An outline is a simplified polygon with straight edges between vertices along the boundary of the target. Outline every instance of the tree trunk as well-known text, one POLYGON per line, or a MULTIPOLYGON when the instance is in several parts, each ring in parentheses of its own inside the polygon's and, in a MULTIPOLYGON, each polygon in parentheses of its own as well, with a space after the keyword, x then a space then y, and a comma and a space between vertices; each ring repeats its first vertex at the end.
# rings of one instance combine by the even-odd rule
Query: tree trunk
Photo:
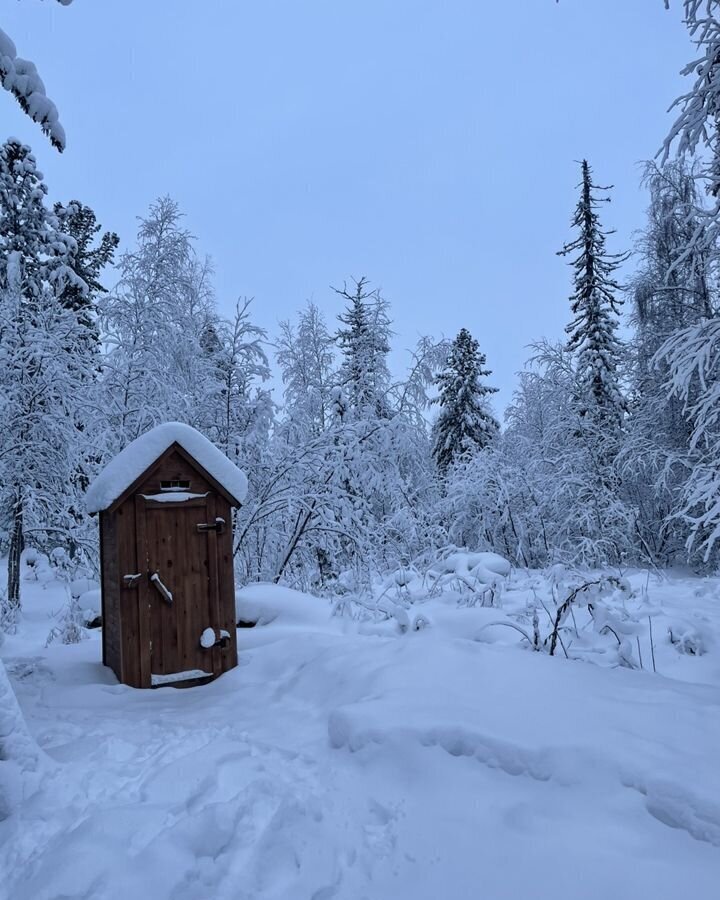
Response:
POLYGON ((317 502, 313 501, 309 509, 304 514, 299 517, 294 530, 280 564, 273 579, 273 583, 277 584, 280 580, 292 556, 297 548, 304 533, 313 515, 317 502))
POLYGON ((21 497, 17 496, 15 501, 13 515, 13 526, 8 557, 7 602, 10 611, 17 613, 21 609, 20 590, 20 570, 21 554, 24 548, 23 521, 23 510, 21 497))

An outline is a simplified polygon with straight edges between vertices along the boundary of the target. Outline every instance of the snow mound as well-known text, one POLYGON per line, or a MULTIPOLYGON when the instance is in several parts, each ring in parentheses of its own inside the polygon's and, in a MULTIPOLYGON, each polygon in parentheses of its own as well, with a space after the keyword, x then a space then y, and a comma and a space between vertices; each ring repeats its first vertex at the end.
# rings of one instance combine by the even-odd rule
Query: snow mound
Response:
POLYGON ((518 633, 515 629, 515 622, 503 611, 494 607, 470 606, 458 606, 457 602, 441 597, 431 599, 419 606, 426 623, 426 627, 430 627, 444 638, 464 640, 488 644, 493 643, 512 645, 518 643, 518 633))
POLYGON ((269 583, 255 583, 246 586, 236 592, 236 621, 257 626, 280 625, 298 629, 313 628, 327 628, 331 618, 331 607, 325 600, 288 588, 269 583))
POLYGON ((198 431, 183 423, 172 422, 159 425, 142 435, 126 447, 110 462, 89 487, 86 498, 86 507, 91 514, 108 508, 161 455, 173 444, 177 443, 189 454, 232 496, 239 502, 243 501, 247 492, 247 479, 244 473, 229 460, 220 450, 198 431))
POLYGON ((491 584, 499 578, 507 577, 511 571, 511 565, 505 558, 494 552, 462 552, 454 552, 444 559, 435 563, 431 568, 430 572, 439 576, 447 575, 472 576, 482 583, 491 584))
POLYGON ((101 596, 101 591, 98 587, 84 592, 77 598, 77 604, 81 614, 83 622, 86 626, 93 623, 97 623, 101 616, 101 609, 102 605, 101 596))
POLYGON ((100 587, 99 583, 94 579, 86 577, 82 577, 72 580, 68 586, 72 598, 78 599, 88 592, 99 591, 100 587))

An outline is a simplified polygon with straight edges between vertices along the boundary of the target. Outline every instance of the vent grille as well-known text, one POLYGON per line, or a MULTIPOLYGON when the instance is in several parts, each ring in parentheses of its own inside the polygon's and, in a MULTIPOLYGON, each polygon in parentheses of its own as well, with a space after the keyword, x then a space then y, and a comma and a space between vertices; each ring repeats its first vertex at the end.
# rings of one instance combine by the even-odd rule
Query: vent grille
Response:
POLYGON ((190 487, 190 480, 185 480, 176 479, 172 480, 161 481, 160 488, 162 492, 172 492, 189 491, 190 487))

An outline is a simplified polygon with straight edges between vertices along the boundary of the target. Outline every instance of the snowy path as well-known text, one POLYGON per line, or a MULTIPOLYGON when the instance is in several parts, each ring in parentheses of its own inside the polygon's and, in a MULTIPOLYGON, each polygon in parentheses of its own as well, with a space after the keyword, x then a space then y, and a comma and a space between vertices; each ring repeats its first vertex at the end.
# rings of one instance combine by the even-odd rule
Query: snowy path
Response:
POLYGON ((717 898, 720 869, 720 695, 716 686, 573 662, 442 635, 433 629, 403 637, 362 635, 329 621, 326 628, 274 627, 241 631, 243 665, 211 685, 185 690, 136 691, 114 684, 114 677, 97 662, 98 640, 23 653, 29 646, 9 640, 3 652, 30 729, 52 761, 42 786, 16 815, 0 823, 0 897, 15 900, 59 900, 63 898, 178 900, 324 900, 554 897, 561 900, 717 898))

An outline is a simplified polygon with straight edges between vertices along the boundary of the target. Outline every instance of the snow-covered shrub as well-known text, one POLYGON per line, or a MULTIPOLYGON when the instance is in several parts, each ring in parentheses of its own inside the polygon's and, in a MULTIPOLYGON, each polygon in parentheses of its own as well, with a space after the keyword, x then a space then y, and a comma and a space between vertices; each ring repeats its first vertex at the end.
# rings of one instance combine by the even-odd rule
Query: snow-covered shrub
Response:
POLYGON ((518 623, 516 627, 533 650, 554 656, 562 654, 567 658, 583 658, 586 653, 602 653, 608 661, 617 665, 634 668, 640 665, 640 652, 636 661, 632 643, 642 629, 637 616, 627 609, 626 602, 632 595, 630 585, 625 579, 607 573, 579 576, 559 566, 553 566, 548 573, 549 599, 543 599, 541 590, 533 586, 525 609, 516 616, 518 623))
POLYGON ((57 640, 64 644, 76 644, 87 637, 84 626, 83 615, 77 598, 69 594, 66 605, 60 614, 57 624, 51 629, 46 641, 46 647, 57 640))
MULTIPOLYGON (((338 597, 335 601, 332 608, 332 617, 345 618, 355 622, 368 622, 377 620, 377 611, 372 609, 368 604, 362 601, 358 595, 345 594, 338 597)), ((388 618, 384 614, 382 618, 388 618)))
POLYGON ((63 581, 69 581, 87 576, 88 569, 83 560, 79 555, 72 557, 64 547, 58 546, 49 551, 49 563, 56 578, 63 581))
POLYGON ((50 581, 55 577, 47 555, 34 548, 27 548, 22 552, 21 559, 21 576, 24 581, 33 581, 45 584, 50 581))
POLYGON ((705 653, 705 644, 703 636, 697 628, 686 624, 678 623, 668 626, 668 638, 671 643, 679 653, 694 656, 699 656, 705 653))
POLYGON ((0 645, 2 644, 5 634, 10 634, 14 633, 17 625, 17 618, 19 610, 16 604, 9 603, 7 597, 7 591, 3 590, 0 593, 0 645))
POLYGON ((503 581, 511 573, 511 565, 504 557, 492 552, 472 552, 456 549, 434 562, 427 570, 426 579, 430 585, 430 593, 436 593, 449 589, 457 591, 463 603, 467 605, 495 606, 499 604, 499 597, 503 581))

